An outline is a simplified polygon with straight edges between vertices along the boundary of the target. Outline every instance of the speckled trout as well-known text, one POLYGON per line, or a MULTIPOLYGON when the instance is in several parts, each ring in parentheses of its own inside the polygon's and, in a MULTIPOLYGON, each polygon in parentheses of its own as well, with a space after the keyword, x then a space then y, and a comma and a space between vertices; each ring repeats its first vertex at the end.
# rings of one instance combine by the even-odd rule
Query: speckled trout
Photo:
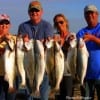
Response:
POLYGON ((39 96, 40 94, 40 86, 42 83, 45 72, 45 56, 43 43, 39 40, 34 40, 33 46, 34 58, 33 56, 34 60, 34 74, 33 85, 33 89, 31 90, 33 90, 31 95, 35 96, 39 96))
MULTIPOLYGON (((76 68, 77 54, 77 42, 76 35, 75 34, 71 34, 69 37, 69 44, 68 51, 66 51, 67 53, 67 55, 65 55, 65 61, 64 63, 65 65, 64 64, 65 68, 64 70, 66 75, 66 71, 67 72, 73 76, 74 79, 75 77, 76 72, 76 68)), ((65 54, 66 54, 66 53, 65 52, 65 54)))
POLYGON ((51 40, 47 42, 46 45, 47 49, 46 50, 46 69, 49 77, 51 88, 52 93, 54 90, 54 92, 59 90, 61 80, 62 80, 64 69, 64 55, 62 50, 59 44, 58 43, 58 42, 53 41, 55 40, 51 40))
POLYGON ((25 50, 24 45, 23 37, 20 35, 18 37, 17 35, 16 46, 16 59, 17 57, 16 61, 17 63, 18 73, 19 73, 21 78, 21 82, 19 86, 19 88, 24 88, 26 85, 26 75, 24 65, 24 58, 25 52, 24 48, 25 50))
POLYGON ((14 69, 16 68, 15 63, 15 41, 12 39, 6 41, 7 43, 7 44, 5 48, 4 56, 4 60, 5 74, 5 80, 8 81, 9 87, 9 92, 10 92, 14 90, 14 82, 16 70, 14 69))
POLYGON ((78 46, 77 59, 77 69, 78 67, 77 72, 80 80, 80 84, 83 85, 84 85, 84 80, 86 75, 88 60, 89 54, 87 49, 86 46, 86 45, 83 39, 81 37, 79 40, 78 46))

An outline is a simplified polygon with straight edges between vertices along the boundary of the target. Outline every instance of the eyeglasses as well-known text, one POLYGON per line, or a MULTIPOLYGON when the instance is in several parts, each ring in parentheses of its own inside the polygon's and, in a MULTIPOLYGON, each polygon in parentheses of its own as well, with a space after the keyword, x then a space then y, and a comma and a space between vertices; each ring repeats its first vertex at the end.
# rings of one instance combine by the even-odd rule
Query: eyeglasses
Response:
POLYGON ((1 22, 0 20, 0 25, 6 24, 7 25, 11 23, 7 20, 2 20, 1 22))
POLYGON ((62 24, 65 22, 63 21, 59 21, 54 23, 56 24, 54 25, 62 24))
POLYGON ((30 9, 29 12, 39 12, 40 10, 33 8, 34 9, 30 9))

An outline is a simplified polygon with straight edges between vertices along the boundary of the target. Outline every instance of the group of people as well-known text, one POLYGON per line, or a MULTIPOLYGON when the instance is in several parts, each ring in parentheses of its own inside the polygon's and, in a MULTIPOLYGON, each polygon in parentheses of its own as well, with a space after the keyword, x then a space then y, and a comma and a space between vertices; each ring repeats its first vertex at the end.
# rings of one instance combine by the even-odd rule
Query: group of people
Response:
MULTIPOLYGON (((98 100, 100 100, 100 65, 99 61, 100 49, 100 24, 98 20, 99 15, 97 7, 93 5, 87 5, 84 9, 84 17, 87 23, 87 27, 83 28, 76 34, 77 38, 78 39, 82 37, 84 40, 89 53, 88 64, 86 76, 84 82, 84 87, 82 87, 80 88, 82 97, 84 97, 81 99, 92 100, 94 99, 95 88, 96 89, 97 95, 98 100)), ((70 37, 72 33, 71 31, 70 33, 68 19, 63 15, 65 14, 59 14, 55 15, 53 20, 54 24, 54 28, 57 30, 56 34, 54 34, 54 30, 51 24, 48 22, 42 19, 43 11, 43 9, 41 3, 38 1, 33 1, 31 2, 30 3, 28 9, 29 20, 20 24, 18 28, 18 35, 21 34, 23 35, 27 33, 30 39, 36 39, 41 40, 42 43, 45 44, 45 41, 51 38, 51 39, 54 38, 54 40, 59 42, 64 53, 66 53, 65 49, 64 48, 66 42, 69 36, 70 37)), ((9 16, 5 14, 0 14, 0 97, 1 95, 5 97, 5 100, 14 100, 15 98, 15 93, 10 93, 14 90, 8 90, 8 84, 4 79, 4 70, 2 62, 2 57, 5 50, 4 48, 5 48, 6 43, 2 41, 4 40, 2 39, 10 39, 10 36, 8 35, 14 35, 10 33, 10 28, 11 24, 9 16)), ((69 98, 65 98, 69 96, 70 98, 73 97, 73 85, 74 85, 73 81, 73 77, 71 73, 67 72, 67 69, 64 73, 63 78, 60 85, 60 93, 59 100, 69 100, 69 98)), ((40 87, 40 99, 43 100, 48 100, 49 96, 50 87, 49 84, 49 79, 47 73, 45 73, 43 81, 40 87)), ((4 100, 2 96, 0 99, 0 100, 4 100)), ((34 98, 31 99, 34 100, 34 98)))

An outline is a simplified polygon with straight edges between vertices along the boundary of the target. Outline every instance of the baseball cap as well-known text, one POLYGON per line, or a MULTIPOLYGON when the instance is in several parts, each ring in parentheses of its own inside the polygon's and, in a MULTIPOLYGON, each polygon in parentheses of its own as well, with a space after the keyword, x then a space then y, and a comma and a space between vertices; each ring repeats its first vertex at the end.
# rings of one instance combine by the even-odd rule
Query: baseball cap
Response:
POLYGON ((87 5, 84 9, 84 13, 89 12, 87 11, 98 12, 98 10, 96 6, 94 5, 87 5))
POLYGON ((40 2, 38 1, 33 1, 31 2, 30 2, 28 10, 29 12, 32 8, 33 9, 41 10, 42 8, 42 6, 40 2))
POLYGON ((10 17, 6 14, 0 14, 0 21, 6 20, 10 22, 10 17))

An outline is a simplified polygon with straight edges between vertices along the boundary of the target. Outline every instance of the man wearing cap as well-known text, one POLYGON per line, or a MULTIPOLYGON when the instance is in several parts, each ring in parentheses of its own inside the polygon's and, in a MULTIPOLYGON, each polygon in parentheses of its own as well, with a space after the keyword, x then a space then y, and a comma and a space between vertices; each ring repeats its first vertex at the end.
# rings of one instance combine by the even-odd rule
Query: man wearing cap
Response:
POLYGON ((5 48, 7 44, 6 40, 8 40, 12 39, 16 41, 16 37, 14 35, 13 36, 11 32, 10 34, 10 31, 11 26, 10 17, 6 14, 0 14, 0 100, 4 100, 2 99, 6 100, 10 99, 8 100, 13 100, 14 99, 14 95, 12 95, 12 91, 13 92, 16 90, 13 88, 9 88, 8 89, 9 85, 7 81, 5 81, 4 76, 5 76, 4 61, 3 56, 4 58, 3 54, 4 56, 5 48), (4 98, 2 93, 6 93, 4 95, 5 95, 4 98))
POLYGON ((94 98, 95 89, 96 89, 97 95, 98 100, 100 100, 100 23, 98 21, 98 16, 99 16, 97 7, 94 5, 87 5, 84 9, 84 16, 87 23, 87 26, 81 29, 77 34, 77 38, 80 39, 78 38, 83 38, 86 44, 86 48, 87 47, 89 53, 88 64, 86 76, 84 82, 84 88, 80 88, 82 89, 82 93, 83 99, 88 100, 93 100, 94 98))
MULTIPOLYGON (((19 25, 18 32, 18 34, 22 34, 23 35, 27 33, 30 39, 42 40, 40 41, 43 42, 44 45, 45 40, 49 39, 49 37, 53 37, 53 29, 50 23, 42 19, 43 11, 43 9, 41 3, 38 1, 33 1, 31 2, 30 3, 28 9, 28 14, 30 18, 29 20, 19 25)), ((49 82, 48 77, 45 73, 43 81, 40 87, 40 94, 41 100, 48 100, 49 88, 49 82)))

